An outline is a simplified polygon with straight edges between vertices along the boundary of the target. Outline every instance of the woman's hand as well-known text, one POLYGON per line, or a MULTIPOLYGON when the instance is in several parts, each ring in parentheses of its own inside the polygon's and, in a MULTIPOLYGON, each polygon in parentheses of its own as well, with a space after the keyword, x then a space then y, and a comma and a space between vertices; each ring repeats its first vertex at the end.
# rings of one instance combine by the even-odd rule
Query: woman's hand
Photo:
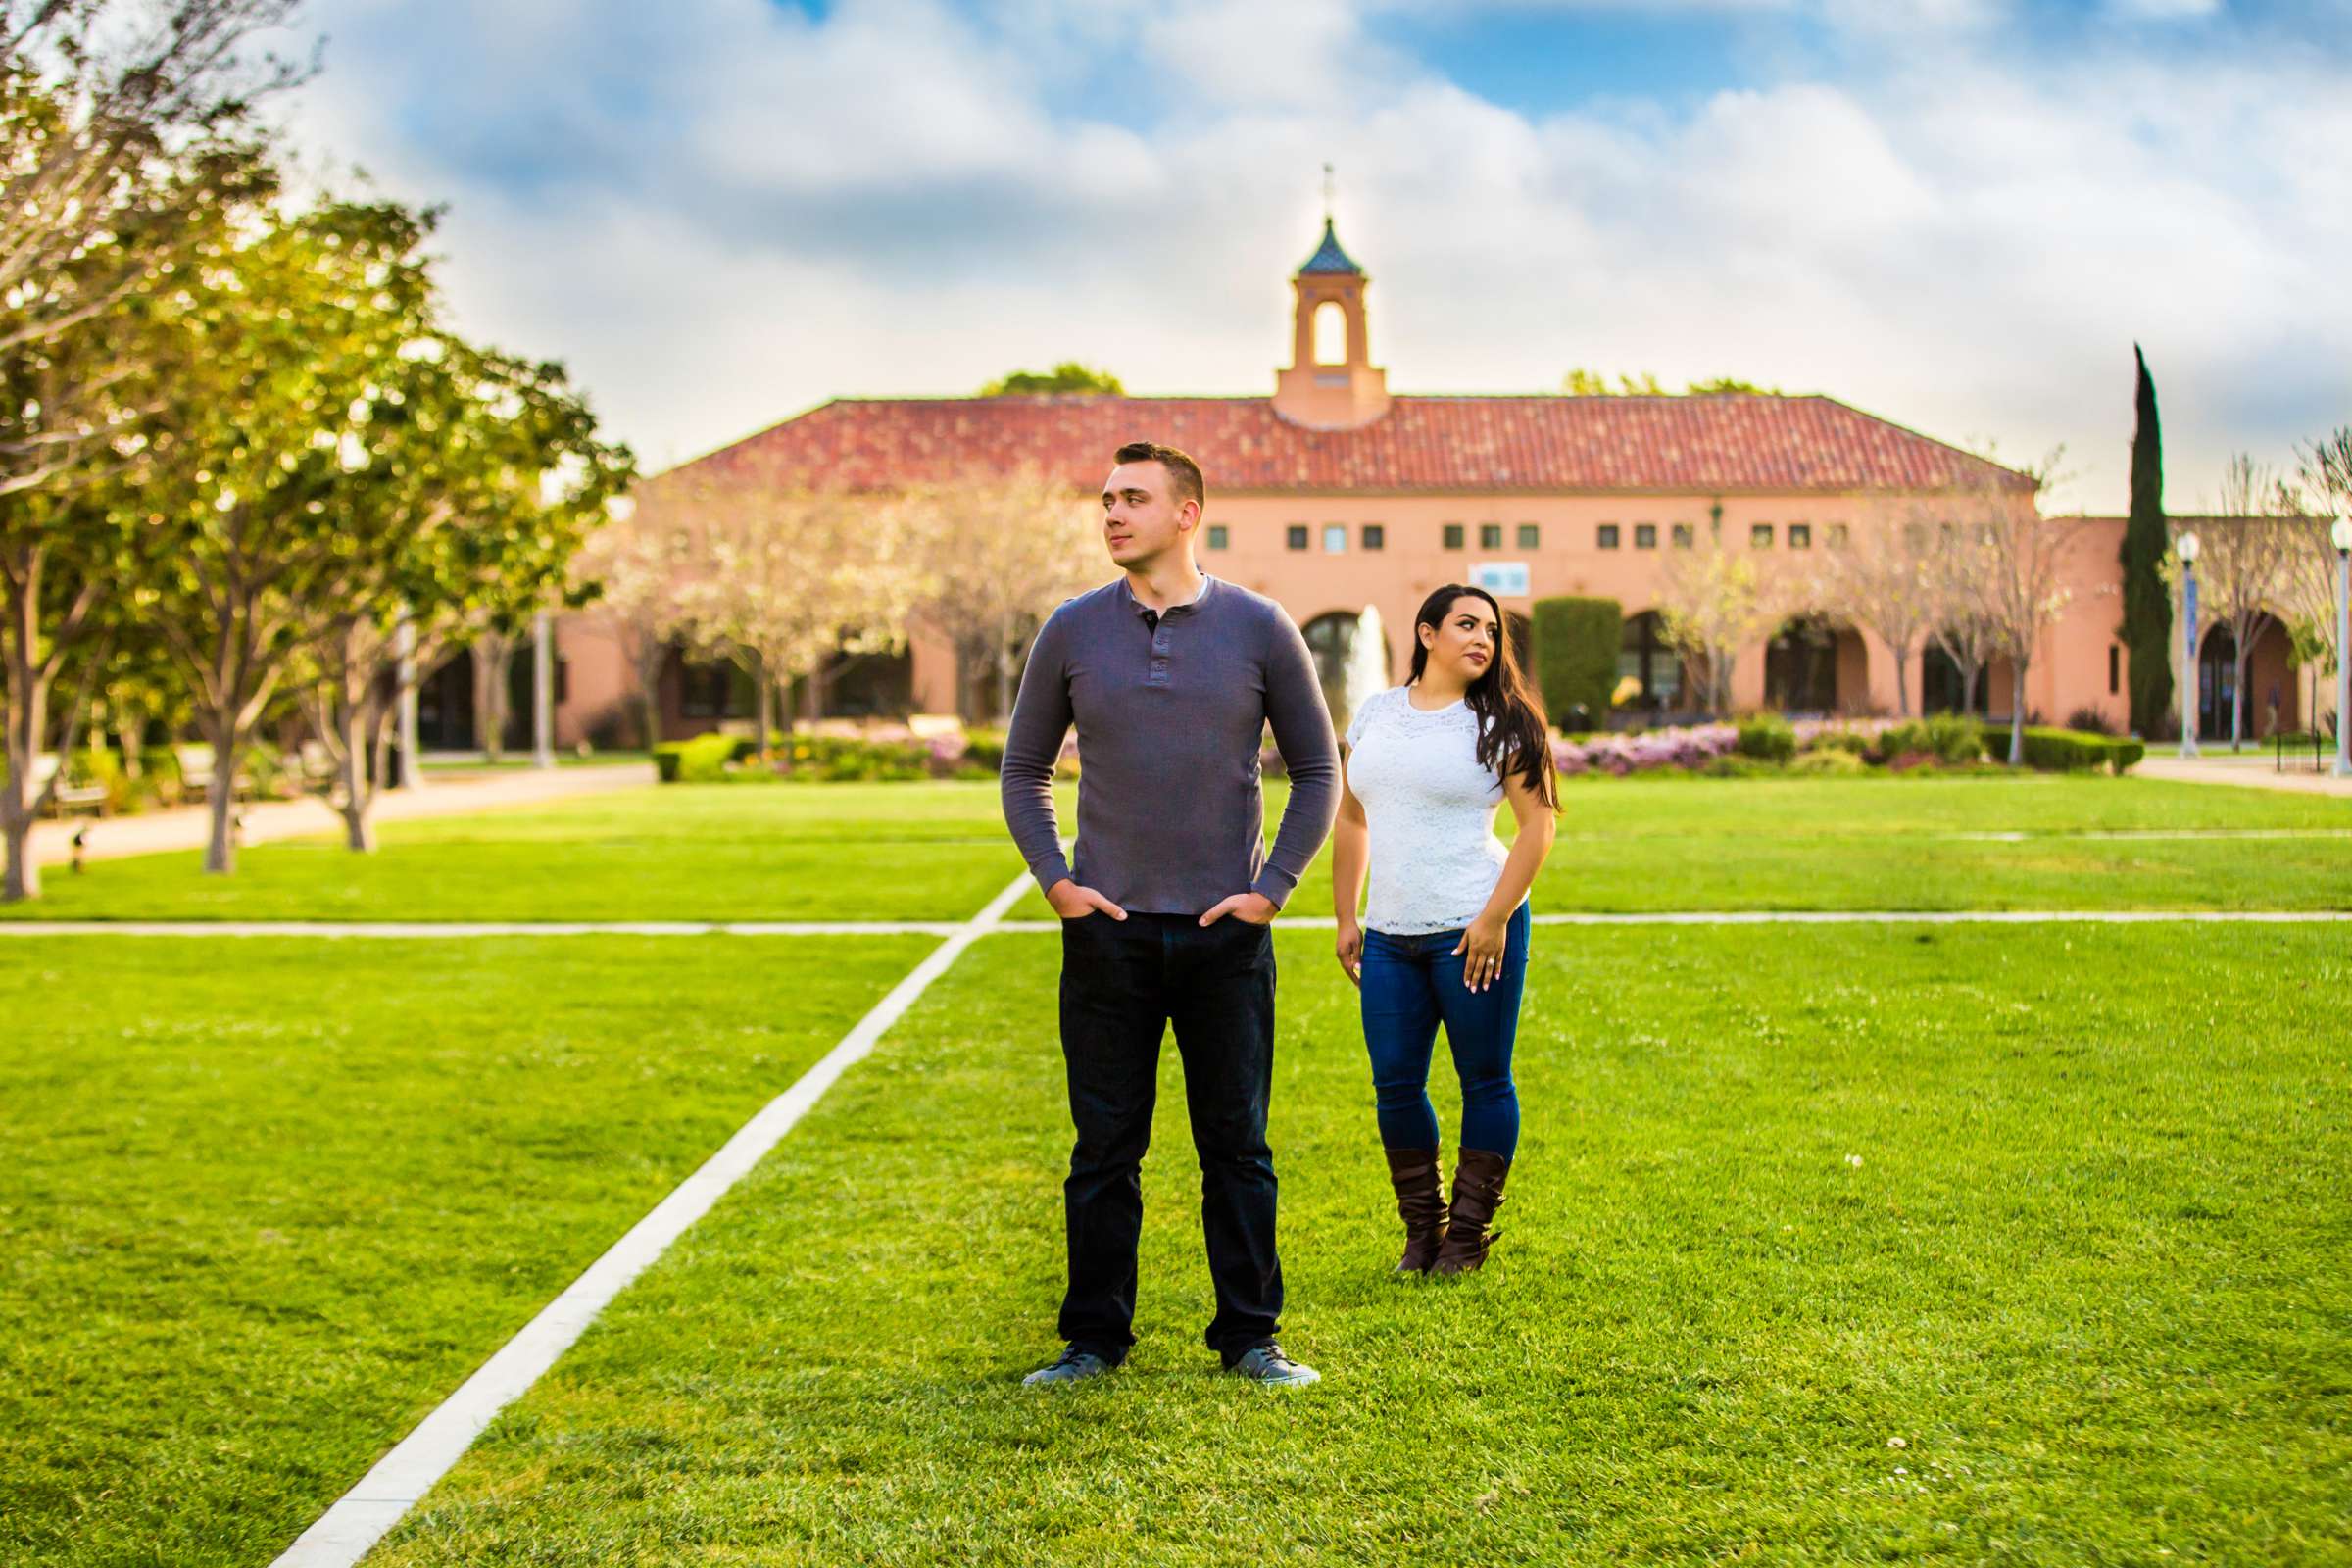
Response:
POLYGON ((1463 975, 1466 988, 1474 992, 1488 989, 1499 974, 1507 942, 1507 922, 1483 913, 1466 928, 1452 953, 1465 956, 1463 975))
POLYGON ((1343 920, 1337 931, 1336 956, 1340 965, 1351 981, 1360 989, 1363 937, 1361 930, 1351 921, 1343 920))

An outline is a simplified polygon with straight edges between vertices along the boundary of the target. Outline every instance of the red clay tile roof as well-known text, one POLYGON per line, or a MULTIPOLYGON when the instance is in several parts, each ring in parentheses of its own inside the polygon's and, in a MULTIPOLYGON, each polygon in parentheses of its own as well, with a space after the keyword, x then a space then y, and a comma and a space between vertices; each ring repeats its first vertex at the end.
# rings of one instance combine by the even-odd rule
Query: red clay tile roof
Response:
POLYGON ((1374 423, 1348 431, 1311 430, 1278 417, 1267 398, 1137 398, 1088 394, 924 400, 838 400, 684 466, 712 477, 764 477, 862 489, 1033 465, 1088 490, 1099 484, 1118 444, 1144 438, 1175 445, 1200 462, 1212 492, 1849 492, 1867 488, 1938 489, 2009 470, 1824 396, 1402 396, 1374 423))

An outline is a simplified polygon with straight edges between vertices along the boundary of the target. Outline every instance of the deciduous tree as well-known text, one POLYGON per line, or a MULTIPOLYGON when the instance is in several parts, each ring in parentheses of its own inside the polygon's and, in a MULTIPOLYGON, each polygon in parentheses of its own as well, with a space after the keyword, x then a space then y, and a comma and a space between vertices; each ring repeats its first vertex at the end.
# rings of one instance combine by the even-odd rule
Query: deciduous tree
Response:
POLYGON ((1029 469, 1004 476, 975 475, 963 482, 918 486, 897 498, 919 578, 912 613, 951 641, 958 666, 958 711, 967 722, 977 718, 976 684, 989 681, 999 721, 1009 714, 1013 682, 1029 642, 1056 605, 1100 579, 1107 569, 1099 535, 1099 507, 1064 483, 1029 469))
POLYGON ((1765 638, 1790 606, 1786 584, 1755 551, 1727 544, 1719 520, 1689 549, 1668 552, 1661 575, 1660 607, 1668 641, 1680 650, 1704 661, 1710 711, 1720 715, 1730 710, 1733 672, 1739 650, 1765 638))
POLYGON ((2291 489, 2271 469, 2243 452, 2229 459, 2221 485, 2218 519, 2203 531, 2197 567, 2201 598, 2211 624, 2228 626, 2233 639, 2232 751, 2241 749, 2245 731, 2245 685, 2253 643, 2280 606, 2286 587, 2286 574, 2297 543, 2289 522, 2301 510, 2291 489))
POLYGON ((1935 626, 1938 609, 1934 570, 1934 520, 1915 496, 1883 492, 1864 499, 1856 523, 1821 553, 1815 594, 1824 608, 1874 632, 1892 652, 1900 714, 1908 716, 1908 669, 1912 656, 1935 626))

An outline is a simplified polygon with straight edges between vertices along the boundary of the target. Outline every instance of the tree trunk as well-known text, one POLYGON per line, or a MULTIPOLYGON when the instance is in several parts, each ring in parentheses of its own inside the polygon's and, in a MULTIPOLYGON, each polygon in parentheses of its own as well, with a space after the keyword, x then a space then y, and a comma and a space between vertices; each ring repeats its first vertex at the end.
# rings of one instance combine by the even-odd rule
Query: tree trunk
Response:
POLYGON ((2231 748, 2233 753, 2241 751, 2244 732, 2244 712, 2247 672, 2250 665, 2248 638, 2236 638, 2236 649, 2233 659, 2232 725, 2231 748))
POLYGON ((12 779, 8 801, 0 804, 0 834, 4 834, 6 845, 5 873, 0 875, 0 903, 14 903, 40 898, 42 891, 39 869, 32 861, 29 845, 32 817, 19 808, 15 800, 17 788, 12 779))
POLYGON ((199 719, 199 731, 213 750, 213 771, 207 788, 208 839, 202 869, 207 875, 228 875, 234 872, 238 846, 235 821, 236 782, 244 737, 237 734, 233 722, 222 722, 219 713, 199 719))
POLYGON ((144 714, 130 705, 117 704, 115 708, 114 726, 122 757, 122 765, 125 778, 134 783, 142 781, 144 775, 143 743, 145 728, 144 714))
POLYGON ((758 760, 760 768, 773 770, 773 750, 771 738, 774 686, 767 662, 763 659, 755 662, 754 677, 756 693, 756 720, 758 727, 758 760))
POLYGON ((1000 726, 1007 725, 1015 697, 1014 683, 1015 642, 1008 625, 1003 628, 995 647, 996 704, 993 720, 1000 726))
POLYGON ((1908 705, 1907 668, 1907 652, 1901 648, 1893 650, 1898 701, 1898 717, 1907 718, 1912 714, 1908 705))
POLYGON ((646 650, 633 660, 639 704, 643 745, 649 750, 662 742, 661 704, 661 677, 667 658, 667 645, 648 636, 643 646, 646 650))
POLYGON ((30 856, 29 835, 35 819, 35 802, 31 793, 30 770, 34 748, 21 743, 20 732, 28 728, 13 706, 9 712, 7 746, 8 778, 0 792, 0 835, 5 837, 5 870, 0 875, 0 903, 15 903, 41 897, 40 871, 30 856))
POLYGON ((344 732, 341 741, 344 799, 339 808, 345 822, 347 848, 355 853, 371 854, 376 848, 371 812, 374 797, 364 763, 369 752, 368 729, 372 727, 362 722, 361 714, 347 705, 339 720, 344 732))
POLYGON ((46 728, 46 691, 31 659, 30 619, 17 627, 18 635, 8 652, 5 757, 8 776, 0 792, 0 835, 5 835, 5 872, 0 874, 0 903, 13 903, 40 897, 42 880, 30 855, 29 838, 40 801, 32 782, 32 771, 46 728))
POLYGON ((226 875, 234 872, 236 848, 234 825, 234 786, 236 757, 216 743, 213 778, 208 790, 209 835, 203 869, 206 874, 226 875))
POLYGON ((510 653, 505 637, 492 633, 479 638, 472 649, 477 738, 486 761, 494 765, 502 761, 508 703, 507 675, 510 653))
POLYGON ((2013 660, 2011 738, 2008 764, 2013 769, 2023 764, 2024 701, 2026 664, 2024 659, 2013 660))

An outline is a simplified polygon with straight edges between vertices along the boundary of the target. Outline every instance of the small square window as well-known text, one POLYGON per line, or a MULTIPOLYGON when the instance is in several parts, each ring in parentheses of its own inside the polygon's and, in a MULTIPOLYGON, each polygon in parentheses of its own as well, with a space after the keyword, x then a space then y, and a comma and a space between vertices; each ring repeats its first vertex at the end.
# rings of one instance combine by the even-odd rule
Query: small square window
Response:
POLYGON ((1774 542, 1774 525, 1770 523, 1751 524, 1750 537, 1751 549, 1770 549, 1774 542))
POLYGON ((1788 545, 1792 550, 1805 550, 1811 547, 1811 529, 1809 523, 1791 522, 1788 529, 1788 545))
POLYGON ((1367 551, 1378 551, 1385 548, 1385 525, 1374 523, 1368 523, 1361 526, 1361 547, 1367 551))
POLYGON ((1671 525, 1671 543, 1675 549, 1691 549, 1693 542, 1693 533, 1690 524, 1680 523, 1671 525))
POLYGON ((1447 523, 1443 526, 1443 547, 1449 550, 1459 550, 1465 547, 1465 526, 1458 523, 1447 523))
POLYGON ((1229 548, 1229 531, 1226 525, 1210 525, 1207 530, 1207 547, 1211 550, 1221 551, 1229 548))
POLYGON ((1345 524, 1328 524, 1322 528, 1322 545, 1324 553, 1331 554, 1345 553, 1348 543, 1348 530, 1345 524))
POLYGON ((1833 523, 1828 527, 1827 542, 1830 548, 1837 549, 1843 548, 1848 544, 1850 535, 1849 525, 1842 523, 1833 523))
POLYGON ((1489 550, 1501 548, 1503 540, 1503 530, 1500 524, 1488 523, 1480 525, 1479 534, 1480 548, 1489 550))
POLYGON ((1620 546, 1620 525, 1613 523, 1603 523, 1596 526, 1596 547, 1601 550, 1617 550, 1620 546))
POLYGON ((1540 549, 1540 525, 1533 523, 1520 523, 1516 529, 1517 548, 1524 550, 1540 549))
POLYGON ((1288 549, 1294 551, 1303 551, 1308 548, 1309 538, 1309 529, 1304 525, 1289 525, 1286 530, 1286 544, 1288 549))
POLYGON ((1657 526, 1653 523, 1636 523, 1635 528, 1635 545, 1637 549, 1655 549, 1657 544, 1657 526))

